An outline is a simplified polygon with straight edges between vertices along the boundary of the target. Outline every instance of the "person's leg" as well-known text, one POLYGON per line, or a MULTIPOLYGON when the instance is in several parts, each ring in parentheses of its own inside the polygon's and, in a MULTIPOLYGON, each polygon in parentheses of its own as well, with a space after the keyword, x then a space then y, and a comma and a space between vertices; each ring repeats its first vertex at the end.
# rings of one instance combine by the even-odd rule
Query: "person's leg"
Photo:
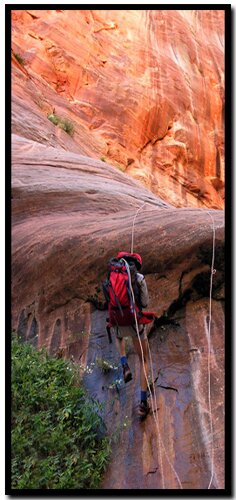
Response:
POLYGON ((138 355, 140 364, 140 375, 141 395, 141 399, 138 412, 141 417, 145 418, 149 412, 150 408, 147 401, 147 391, 148 383, 147 385, 148 373, 148 355, 147 342, 147 338, 140 339, 141 341, 141 347, 140 342, 138 338, 133 338, 133 344, 136 351, 138 355), (142 350, 141 348, 142 345, 142 350))
POLYGON ((147 382, 146 377, 148 377, 148 356, 147 343, 147 339, 145 339, 141 340, 142 350, 141 349, 140 343, 138 337, 134 338, 134 336, 132 339, 135 350, 138 355, 140 363, 140 379, 141 391, 147 391, 147 382), (142 355, 142 351, 143 351, 143 358, 142 355))
POLYGON ((116 346, 118 351, 120 355, 120 360, 122 365, 124 381, 126 383, 132 379, 132 374, 128 365, 126 354, 125 342, 125 338, 124 337, 122 338, 116 337, 116 346))
POLYGON ((125 343, 125 339, 124 338, 120 338, 116 337, 116 346, 119 353, 121 357, 125 357, 126 355, 125 343))

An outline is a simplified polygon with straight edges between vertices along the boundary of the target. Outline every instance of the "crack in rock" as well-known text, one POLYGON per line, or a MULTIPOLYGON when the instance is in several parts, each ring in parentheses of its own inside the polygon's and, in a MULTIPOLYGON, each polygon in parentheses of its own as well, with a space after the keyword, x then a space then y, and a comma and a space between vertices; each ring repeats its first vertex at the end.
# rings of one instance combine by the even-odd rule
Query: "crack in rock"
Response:
POLYGON ((176 392, 178 392, 178 389, 175 388, 170 386, 166 386, 160 385, 158 383, 157 387, 163 388, 168 390, 172 390, 176 392))
POLYGON ((150 474, 155 474, 157 472, 158 468, 159 467, 156 467, 151 470, 147 472, 146 476, 148 476, 150 474))

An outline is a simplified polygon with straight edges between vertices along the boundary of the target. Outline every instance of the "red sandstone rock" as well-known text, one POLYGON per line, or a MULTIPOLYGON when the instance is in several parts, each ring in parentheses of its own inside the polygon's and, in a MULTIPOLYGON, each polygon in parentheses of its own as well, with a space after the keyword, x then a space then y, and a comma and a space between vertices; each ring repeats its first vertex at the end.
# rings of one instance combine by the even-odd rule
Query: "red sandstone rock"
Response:
POLYGON ((41 101, 49 101, 37 111, 43 116, 47 108, 56 107, 57 112, 62 111, 61 104, 68 116, 75 121, 78 136, 75 140, 81 143, 81 132, 90 130, 90 141, 97 144, 98 157, 105 156, 112 163, 141 181, 150 189, 176 206, 191 206, 223 208, 224 162, 224 12, 219 10, 117 10, 85 11, 28 10, 24 11, 13 11, 12 45, 14 50, 22 53, 26 62, 26 68, 33 80, 37 81, 37 92, 41 94, 41 101), (64 105, 57 98, 58 93, 65 98, 64 105))
POLYGON ((130 343, 128 347, 129 362, 133 373, 133 381, 117 390, 109 387, 122 372, 113 370, 105 377, 96 366, 93 373, 84 377, 84 381, 93 396, 105 404, 108 431, 116 431, 118 439, 102 487, 109 489, 179 489, 207 489, 213 472, 212 489, 224 488, 224 376, 224 324, 223 315, 224 293, 224 219, 222 210, 209 210, 215 222, 216 238, 212 304, 211 346, 208 339, 210 270, 212 253, 212 219, 208 212, 195 206, 222 207, 224 181, 223 176, 223 20, 221 11, 78 11, 26 10, 13 12, 12 52, 21 53, 26 63, 23 67, 16 63, 13 53, 12 112, 13 145, 12 152, 12 325, 24 339, 39 347, 44 345, 52 355, 63 355, 85 366, 100 357, 119 363, 114 341, 110 347, 105 330, 107 312, 101 309, 102 296, 98 289, 106 273, 108 259, 122 249, 130 249, 133 218, 138 208, 146 201, 135 222, 134 247, 143 257, 143 268, 150 294, 150 310, 155 310, 160 317, 174 320, 175 324, 163 324, 149 333, 157 398, 159 434, 152 414, 141 425, 136 415, 139 398, 139 363, 130 343), (71 137, 48 120, 47 115, 54 112, 75 122, 75 134, 71 137), (211 397, 213 436, 209 408, 209 386, 211 397), (181 206, 189 208, 174 208, 170 203, 181 206))

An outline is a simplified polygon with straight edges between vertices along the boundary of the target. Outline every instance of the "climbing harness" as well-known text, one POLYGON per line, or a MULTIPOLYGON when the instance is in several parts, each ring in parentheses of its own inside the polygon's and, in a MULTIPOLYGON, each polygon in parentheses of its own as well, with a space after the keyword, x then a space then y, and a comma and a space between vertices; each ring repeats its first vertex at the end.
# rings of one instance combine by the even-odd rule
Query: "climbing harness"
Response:
MULTIPOLYGON (((136 330, 140 346, 144 373, 151 400, 152 411, 156 425, 158 438, 161 445, 159 448, 160 463, 160 467, 162 482, 162 488, 165 488, 161 448, 162 447, 166 458, 178 482, 180 488, 183 489, 183 487, 177 472, 174 467, 169 458, 161 436, 158 415, 156 415, 155 408, 157 408, 157 402, 154 377, 151 353, 149 343, 147 338, 148 353, 150 362, 152 385, 154 397, 154 402, 145 367, 143 350, 138 327, 137 317, 135 313, 135 322, 136 330)), ((210 366, 211 344, 211 330, 212 308, 212 292, 213 276, 217 270, 214 269, 215 251, 215 230, 214 219, 212 215, 209 211, 206 211, 211 218, 212 222, 213 239, 212 246, 212 254, 211 271, 210 286, 209 309, 208 338, 208 401, 210 421, 211 445, 211 475, 208 487, 210 490, 214 475, 214 457, 213 434, 213 425, 211 399, 211 373, 210 366)), ((141 209, 145 206, 146 202, 144 202, 138 209, 135 214, 132 227, 131 250, 133 254, 134 232, 134 226, 136 218, 141 209)), ((134 295, 132 287, 130 273, 129 274, 128 264, 124 259, 130 281, 130 288, 134 301, 134 295)))

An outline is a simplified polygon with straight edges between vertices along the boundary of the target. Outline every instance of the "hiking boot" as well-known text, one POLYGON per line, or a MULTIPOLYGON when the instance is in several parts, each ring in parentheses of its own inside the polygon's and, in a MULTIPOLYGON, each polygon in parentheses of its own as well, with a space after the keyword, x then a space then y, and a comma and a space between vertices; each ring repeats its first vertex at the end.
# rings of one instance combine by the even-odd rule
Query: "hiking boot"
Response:
POLYGON ((132 378, 132 374, 129 367, 127 363, 124 365, 123 366, 123 373, 124 381, 125 383, 129 382, 132 378))
POLYGON ((138 413, 142 420, 147 416, 150 410, 150 409, 149 405, 147 401, 141 401, 139 405, 138 413))

